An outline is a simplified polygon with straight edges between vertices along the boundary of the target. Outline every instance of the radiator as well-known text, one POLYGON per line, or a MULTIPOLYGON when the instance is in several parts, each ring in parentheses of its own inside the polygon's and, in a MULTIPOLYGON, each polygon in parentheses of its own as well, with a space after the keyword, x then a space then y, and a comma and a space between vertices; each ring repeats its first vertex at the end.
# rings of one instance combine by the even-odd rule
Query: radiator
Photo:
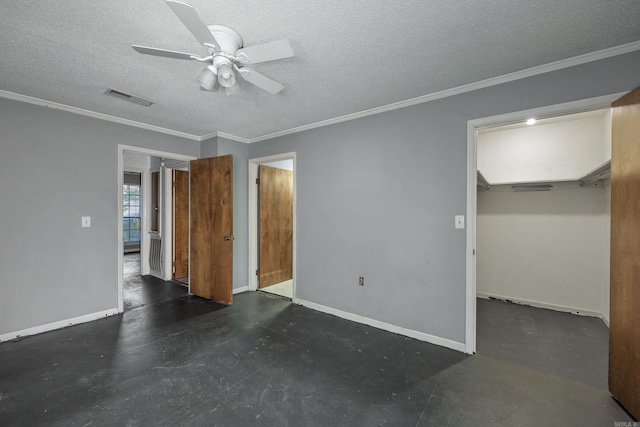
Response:
POLYGON ((150 244, 149 259, 150 269, 159 273, 162 273, 162 241, 161 237, 157 234, 152 233, 150 236, 150 244))

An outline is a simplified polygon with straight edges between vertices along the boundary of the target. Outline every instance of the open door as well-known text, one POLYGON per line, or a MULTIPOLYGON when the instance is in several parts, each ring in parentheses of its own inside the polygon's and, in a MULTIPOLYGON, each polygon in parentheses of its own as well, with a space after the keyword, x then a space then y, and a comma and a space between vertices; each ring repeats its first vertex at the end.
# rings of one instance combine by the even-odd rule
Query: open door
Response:
POLYGON ((189 260, 188 256, 189 244, 189 171, 173 170, 172 173, 173 182, 172 191, 173 219, 173 265, 172 278, 175 279, 188 277, 188 268, 189 260))
POLYGON ((259 171, 259 289, 281 282, 292 279, 293 227, 293 175, 292 171, 261 165, 259 171))
POLYGON ((232 170, 232 155, 195 160, 190 162, 190 291, 194 295, 228 304, 232 303, 233 224, 232 170))
POLYGON ((612 151, 611 174, 611 274, 610 319, 609 383, 609 390, 617 401, 636 419, 640 419, 640 88, 637 88, 612 104, 612 151))

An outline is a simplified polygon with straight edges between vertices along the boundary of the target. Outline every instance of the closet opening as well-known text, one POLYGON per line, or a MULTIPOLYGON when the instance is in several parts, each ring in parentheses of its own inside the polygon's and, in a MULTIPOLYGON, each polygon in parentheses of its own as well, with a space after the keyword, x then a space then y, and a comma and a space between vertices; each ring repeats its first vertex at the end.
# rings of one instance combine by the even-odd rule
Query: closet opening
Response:
POLYGON ((475 258, 475 307, 477 352, 553 374, 561 374, 574 380, 600 387, 607 388, 609 296, 611 116, 609 107, 568 114, 539 117, 527 124, 526 119, 474 129, 476 174, 475 217, 472 222, 475 258))

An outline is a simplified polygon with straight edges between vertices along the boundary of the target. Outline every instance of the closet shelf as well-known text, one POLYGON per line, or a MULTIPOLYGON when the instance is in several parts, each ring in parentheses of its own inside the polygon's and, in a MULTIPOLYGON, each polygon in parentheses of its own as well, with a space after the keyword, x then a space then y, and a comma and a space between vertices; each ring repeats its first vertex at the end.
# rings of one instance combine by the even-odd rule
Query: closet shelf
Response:
POLYGON ((603 180, 611 177, 611 160, 609 160, 597 168, 587 174, 578 180, 581 186, 594 182, 598 180, 603 180))
POLYGON ((490 183, 485 177, 480 170, 477 170, 477 187, 487 190, 494 186, 509 186, 521 188, 528 186, 535 187, 540 187, 543 185, 547 187, 546 191, 553 187, 553 183, 578 184, 582 187, 600 180, 602 180, 610 178, 611 172, 611 161, 608 160, 583 176, 574 179, 558 180, 534 181, 521 181, 502 183, 490 183))

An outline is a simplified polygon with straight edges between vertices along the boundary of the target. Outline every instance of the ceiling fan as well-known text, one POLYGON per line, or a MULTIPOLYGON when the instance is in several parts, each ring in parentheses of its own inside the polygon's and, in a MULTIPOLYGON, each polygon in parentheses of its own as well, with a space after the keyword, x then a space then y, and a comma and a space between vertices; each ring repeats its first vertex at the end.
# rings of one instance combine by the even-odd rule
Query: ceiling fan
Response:
POLYGON ((235 30, 223 25, 205 25, 196 11, 191 5, 173 0, 165 0, 168 5, 186 27, 207 50, 208 56, 200 56, 195 54, 135 45, 131 46, 139 53, 178 59, 199 61, 208 64, 200 73, 197 79, 203 89, 210 91, 217 89, 219 84, 229 93, 234 93, 237 89, 236 75, 260 88, 273 94, 280 92, 284 88, 282 84, 248 67, 253 64, 292 57, 294 54, 287 40, 283 39, 244 48, 241 36, 235 30))

